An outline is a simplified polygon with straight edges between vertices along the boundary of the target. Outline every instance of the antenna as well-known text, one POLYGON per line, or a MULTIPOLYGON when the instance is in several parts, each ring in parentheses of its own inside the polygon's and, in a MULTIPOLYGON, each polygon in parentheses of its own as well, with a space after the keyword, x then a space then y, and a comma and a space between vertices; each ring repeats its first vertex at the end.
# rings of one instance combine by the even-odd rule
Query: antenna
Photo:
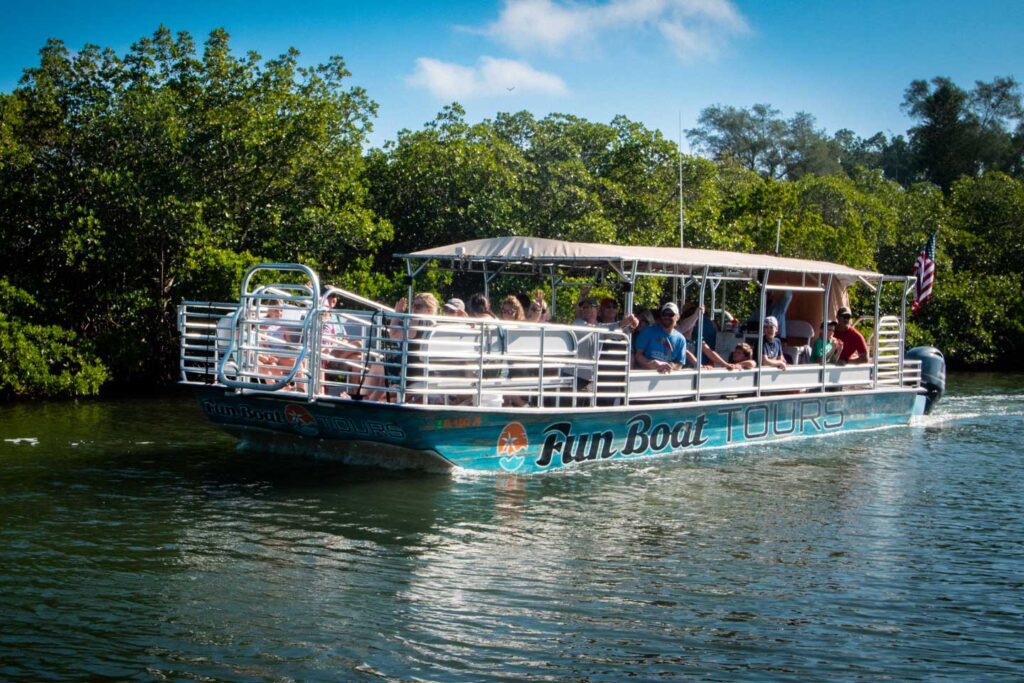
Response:
POLYGON ((684 215, 683 192, 683 166, 681 146, 682 132, 681 109, 678 114, 678 144, 677 148, 679 183, 679 220, 680 242, 680 247, 685 249, 685 232, 684 215))
POLYGON ((777 230, 775 250, 775 255, 778 256, 780 252, 781 225, 782 216, 781 213, 777 220, 777 230))

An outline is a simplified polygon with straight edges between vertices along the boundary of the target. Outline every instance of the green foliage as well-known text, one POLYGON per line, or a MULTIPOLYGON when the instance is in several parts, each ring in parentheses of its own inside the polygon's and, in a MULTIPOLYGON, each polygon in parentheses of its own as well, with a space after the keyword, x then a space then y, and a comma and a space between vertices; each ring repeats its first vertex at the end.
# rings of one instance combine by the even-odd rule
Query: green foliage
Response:
MULTIPOLYGON (((903 104, 917 124, 905 135, 860 137, 845 129, 830 137, 804 112, 787 119, 769 105, 707 108, 688 138, 715 160, 685 156, 659 132, 621 116, 602 124, 563 114, 503 113, 473 125, 455 102, 418 131, 403 130, 381 149, 363 150, 376 108, 363 89, 351 86, 343 60, 301 68, 296 50, 266 61, 256 54, 233 55, 226 32, 217 29, 199 50, 190 35, 161 28, 122 55, 89 44, 73 54, 58 40, 49 41, 14 92, 0 94, 0 312, 5 396, 83 395, 95 391, 109 374, 116 382, 145 386, 175 378, 177 346, 174 307, 181 299, 234 300, 244 270, 259 261, 299 261, 318 269, 323 280, 390 304, 406 292, 404 273, 390 255, 448 243, 502 235, 526 235, 614 244, 677 246, 682 211, 686 246, 773 254, 778 233, 782 256, 827 260, 886 273, 907 273, 930 232, 939 229, 936 292, 909 328, 910 339, 935 343, 960 365, 1020 364, 1024 206, 1024 110, 1016 81, 1000 78, 964 91, 947 79, 912 82, 903 104)), ((465 297, 483 286, 465 274, 427 273, 417 277, 417 289, 465 297)), ((655 306, 671 294, 663 282, 645 278, 634 292, 637 305, 655 306)), ((508 293, 523 294, 547 283, 498 280, 490 291, 495 302, 508 293)), ((730 290, 728 307, 742 318, 757 301, 748 287, 730 290)), ((559 317, 569 318, 584 278, 560 289, 559 317)), ((888 306, 899 306, 899 292, 882 290, 888 306)), ((593 294, 615 294, 609 286, 597 284, 593 294)))
POLYGON ((362 150, 376 106, 361 88, 346 85, 350 74, 339 57, 314 67, 300 67, 296 50, 264 62, 257 54, 233 55, 223 29, 212 32, 200 53, 187 32, 174 36, 163 27, 122 55, 89 44, 74 54, 54 39, 43 48, 39 65, 26 70, 18 88, 0 101, 0 239, 5 245, 5 274, 52 308, 46 317, 96 338, 118 378, 169 379, 175 375, 174 305, 189 296, 226 297, 236 289, 239 270, 255 260, 303 261, 328 273, 338 273, 391 237, 391 228, 367 207, 362 150))
POLYGON ((38 314, 40 308, 31 295, 11 285, 6 278, 0 278, 0 396, 7 399, 20 397, 61 398, 95 395, 108 377, 107 369, 96 357, 90 344, 79 339, 75 333, 56 326, 44 326, 25 321, 22 316, 38 314))
POLYGON ((780 111, 767 104, 755 104, 749 109, 718 105, 705 108, 700 114, 697 127, 687 131, 687 137, 695 147, 721 161, 733 160, 744 168, 759 173, 769 179, 796 179, 808 174, 834 174, 842 171, 841 156, 844 146, 855 147, 854 136, 848 131, 841 131, 838 139, 829 139, 823 130, 816 129, 815 117, 801 111, 788 120, 781 118, 780 111))
POLYGON ((1021 355, 1024 350, 1024 279, 1019 272, 1010 274, 965 273, 947 273, 931 300, 922 308, 917 317, 924 339, 931 345, 941 348, 956 367, 1000 365, 1004 370, 1024 369, 1021 355))
POLYGON ((996 78, 991 83, 977 82, 974 89, 967 93, 948 78, 938 77, 929 82, 914 80, 905 92, 903 108, 920 123, 908 131, 917 175, 948 190, 958 178, 996 170, 1021 172, 1022 148, 1019 134, 1024 127, 1024 113, 1019 86, 1013 78, 996 78))
POLYGON ((906 188, 923 179, 948 191, 957 179, 999 170, 1018 178, 1024 177, 1024 106, 1020 87, 1014 78, 995 78, 989 83, 978 81, 970 91, 961 88, 947 78, 939 77, 930 81, 914 80, 905 91, 902 107, 917 123, 906 134, 889 137, 880 132, 863 139, 845 128, 831 136, 816 127, 814 117, 801 111, 788 120, 769 104, 756 104, 748 109, 719 105, 708 106, 700 114, 697 126, 686 133, 695 148, 722 163, 739 165, 766 178, 796 180, 806 175, 845 175, 853 178, 860 168, 877 169, 906 188))
POLYGON ((5 320, 9 318, 29 320, 40 314, 42 308, 29 293, 12 285, 6 277, 0 277, 0 320, 5 320))
POLYGON ((262 261, 248 252, 237 253, 232 250, 220 248, 207 244, 188 248, 181 265, 179 290, 183 299, 205 301, 233 301, 238 299, 240 283, 245 272, 249 267, 262 261))
POLYGON ((0 321, 0 396, 7 398, 65 398, 96 395, 108 376, 108 370, 93 355, 88 345, 83 346, 75 333, 56 326, 44 326, 14 321, 0 321))
POLYGON ((999 273, 1020 271, 1024 249, 1024 184, 1004 174, 995 172, 976 178, 963 178, 955 183, 950 194, 950 225, 955 231, 956 239, 951 247, 960 267, 981 272, 999 273))

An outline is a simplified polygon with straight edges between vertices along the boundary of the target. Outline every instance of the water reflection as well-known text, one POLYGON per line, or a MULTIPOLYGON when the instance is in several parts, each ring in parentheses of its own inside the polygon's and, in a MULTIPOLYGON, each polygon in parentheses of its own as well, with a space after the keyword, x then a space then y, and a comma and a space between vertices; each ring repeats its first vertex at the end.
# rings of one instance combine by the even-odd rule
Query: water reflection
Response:
POLYGON ((4 595, 0 674, 4 677, 147 677, 239 679, 433 679, 474 681, 507 678, 604 680, 698 677, 1015 677, 1021 673, 1019 592, 1024 583, 1022 479, 1018 450, 1024 406, 1024 382, 990 385, 973 377, 955 382, 947 406, 920 426, 719 451, 702 456, 608 465, 537 477, 403 474, 238 455, 232 440, 205 426, 191 402, 177 400, 4 408, 0 415, 4 438, 38 438, 38 444, 0 442, 0 588, 4 595))

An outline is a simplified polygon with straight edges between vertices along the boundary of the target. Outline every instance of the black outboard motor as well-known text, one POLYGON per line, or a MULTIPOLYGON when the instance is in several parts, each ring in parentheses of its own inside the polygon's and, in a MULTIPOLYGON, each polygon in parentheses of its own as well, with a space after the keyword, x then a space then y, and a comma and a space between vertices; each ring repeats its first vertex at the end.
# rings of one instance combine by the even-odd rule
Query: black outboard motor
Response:
POLYGON ((935 404, 940 400, 944 393, 946 381, 946 372, 944 356, 940 350, 934 347, 922 346, 912 348, 905 353, 905 360, 917 360, 921 362, 921 384, 927 390, 925 412, 930 413, 935 404))

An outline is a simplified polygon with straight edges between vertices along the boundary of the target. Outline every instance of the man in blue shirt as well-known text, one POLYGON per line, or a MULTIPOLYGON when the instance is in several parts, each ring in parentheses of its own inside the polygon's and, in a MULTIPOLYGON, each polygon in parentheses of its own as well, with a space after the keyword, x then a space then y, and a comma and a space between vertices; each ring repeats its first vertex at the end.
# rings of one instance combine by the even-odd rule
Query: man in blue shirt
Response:
POLYGON ((675 329, 679 316, 679 310, 675 303, 669 302, 660 307, 659 324, 646 327, 639 335, 635 344, 635 363, 638 368, 657 370, 660 374, 683 368, 688 358, 692 367, 696 367, 696 357, 686 349, 686 341, 682 334, 675 329))

